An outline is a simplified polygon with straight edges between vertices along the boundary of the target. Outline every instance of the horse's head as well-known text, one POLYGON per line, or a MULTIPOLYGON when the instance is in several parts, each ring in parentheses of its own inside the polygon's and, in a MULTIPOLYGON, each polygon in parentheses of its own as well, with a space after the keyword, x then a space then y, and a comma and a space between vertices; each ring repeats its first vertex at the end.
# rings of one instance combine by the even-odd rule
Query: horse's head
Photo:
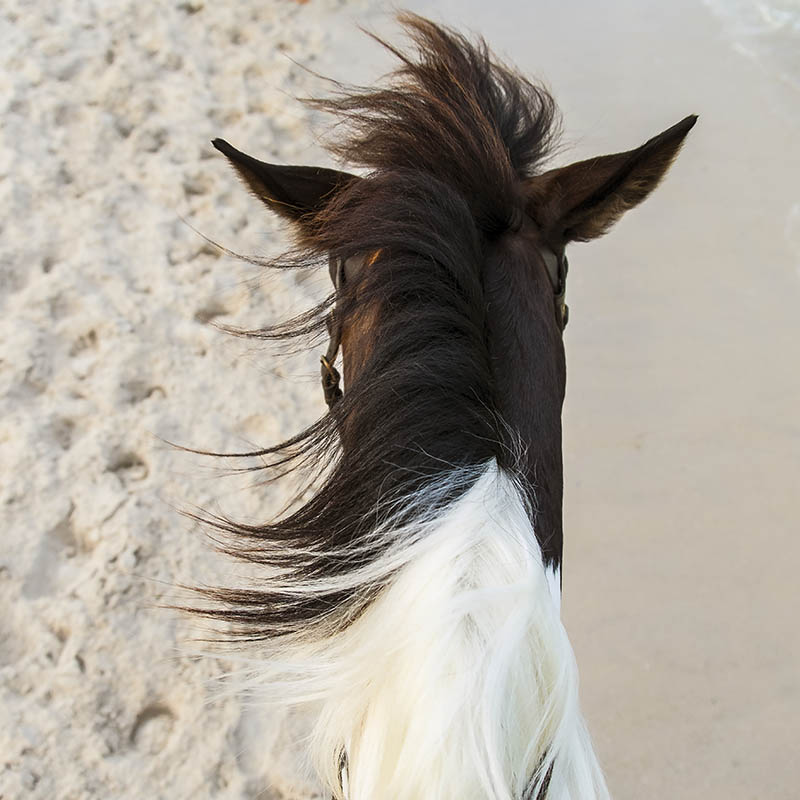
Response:
MULTIPOLYGON (((477 220, 482 263, 481 278, 488 312, 486 333, 500 413, 532 453, 526 474, 535 487, 542 547, 560 560, 562 479, 560 421, 566 378, 562 333, 569 317, 565 300, 567 269, 566 246, 571 242, 592 240, 604 234, 627 211, 645 199, 665 174, 697 117, 691 115, 634 150, 590 159, 515 181, 498 213, 489 219, 477 220)), ((362 202, 368 202, 372 177, 364 178, 331 169, 303 166, 279 166, 259 161, 216 139, 214 145, 227 156, 250 190, 271 209, 292 223, 302 245, 317 250, 332 244, 320 221, 343 216, 350 207, 363 215, 362 202)), ((341 343, 345 387, 355 385, 380 332, 380 289, 375 291, 369 273, 392 267, 391 249, 378 239, 366 252, 330 251, 330 273, 337 296, 337 307, 330 321, 332 344, 323 360, 323 383, 329 403, 339 397, 338 376, 332 362, 341 343)), ((375 221, 376 231, 393 223, 385 218, 375 221)), ((385 201, 386 186, 378 190, 378 202, 385 201)), ((431 198, 430 214, 436 214, 436 198, 431 198)), ((398 184, 399 195, 408 189, 398 184)))

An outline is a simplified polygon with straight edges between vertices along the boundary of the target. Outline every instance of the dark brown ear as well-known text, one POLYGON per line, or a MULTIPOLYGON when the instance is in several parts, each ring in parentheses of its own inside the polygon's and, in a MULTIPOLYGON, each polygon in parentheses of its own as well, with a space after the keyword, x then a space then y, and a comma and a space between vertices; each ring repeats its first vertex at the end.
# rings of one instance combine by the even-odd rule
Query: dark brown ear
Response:
POLYGON ((351 174, 321 167, 297 166, 279 166, 260 161, 238 150, 222 139, 214 139, 212 145, 224 154, 256 197, 262 200, 271 210, 292 221, 299 221, 303 216, 320 211, 334 194, 358 178, 351 174))
POLYGON ((676 156, 685 137, 697 120, 697 115, 691 115, 635 150, 586 160, 536 176, 529 181, 529 213, 538 223, 547 237, 561 245, 571 241, 587 241, 602 235, 628 210, 642 202, 658 184, 676 156))

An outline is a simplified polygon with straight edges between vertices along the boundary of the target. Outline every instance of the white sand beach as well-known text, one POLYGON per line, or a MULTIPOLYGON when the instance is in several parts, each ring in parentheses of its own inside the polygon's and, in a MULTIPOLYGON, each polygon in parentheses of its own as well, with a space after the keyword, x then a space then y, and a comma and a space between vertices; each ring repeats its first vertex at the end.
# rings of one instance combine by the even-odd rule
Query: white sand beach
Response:
MULTIPOLYGON (((0 798, 245 798, 303 800, 319 796, 303 764, 302 720, 287 720, 243 702, 234 681, 218 682, 255 650, 200 657, 205 627, 163 606, 187 599, 180 585, 240 585, 245 570, 216 554, 204 534, 177 509, 201 507, 259 521, 280 512, 292 487, 258 484, 258 476, 222 476, 227 465, 165 444, 231 452, 276 442, 323 413, 316 350, 280 358, 268 347, 227 336, 208 323, 254 328, 304 309, 327 288, 328 275, 270 274, 220 253, 192 229, 239 252, 270 256, 285 248, 284 230, 243 189, 210 140, 218 135, 265 161, 332 165, 320 142, 326 122, 294 98, 326 93, 329 85, 314 73, 372 84, 392 62, 356 25, 396 37, 390 4, 373 0, 266 0, 233 4, 67 1, 51 6, 7 0, 0 12, 0 234, 0 798)), ((580 665, 584 708, 615 800, 793 800, 797 795, 797 721, 800 714, 800 583, 800 62, 800 6, 796 1, 536 2, 430 0, 405 6, 486 38, 497 52, 549 86, 564 111, 565 146, 556 163, 634 147, 691 112, 701 116, 664 185, 602 240, 569 251, 568 395, 565 410, 565 519, 564 616, 580 665)))

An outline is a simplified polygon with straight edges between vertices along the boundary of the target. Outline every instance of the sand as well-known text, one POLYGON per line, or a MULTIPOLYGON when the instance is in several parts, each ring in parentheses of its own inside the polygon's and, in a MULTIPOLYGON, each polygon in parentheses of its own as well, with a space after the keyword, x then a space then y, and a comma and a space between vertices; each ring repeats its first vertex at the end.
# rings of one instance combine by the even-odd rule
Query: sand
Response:
MULTIPOLYGON (((178 583, 240 583, 242 569, 223 560, 177 508, 196 505, 259 520, 281 508, 289 489, 220 475, 217 463, 172 449, 162 441, 229 451, 276 441, 323 412, 314 351, 286 358, 220 333, 210 322, 254 327, 305 307, 325 289, 326 275, 261 275, 257 268, 219 254, 186 224, 239 251, 269 255, 283 249, 282 229, 242 189, 208 141, 215 136, 278 162, 330 164, 317 139, 325 126, 292 97, 325 92, 325 83, 292 62, 341 78, 372 81, 390 65, 384 54, 353 29, 357 21, 392 32, 380 2, 138 3, 60 3, 51 10, 8 0, 0 16, 3 68, 0 74, 0 196, 6 213, 0 223, 0 497, 4 546, 0 558, 0 798, 310 798, 316 795, 302 763, 302 725, 253 708, 212 679, 238 667, 234 657, 195 658, 197 625, 160 605, 184 598, 178 583)), ((692 111, 702 117, 666 184, 604 240, 570 252, 569 388, 565 411, 566 547, 564 614, 582 670, 584 706, 616 799, 746 800, 795 798, 800 649, 796 620, 798 600, 800 241, 798 76, 783 47, 792 25, 743 30, 733 6, 709 2, 513 4, 446 1, 409 4, 415 9, 482 34, 524 70, 545 78, 563 106, 571 158, 633 147, 692 111)))

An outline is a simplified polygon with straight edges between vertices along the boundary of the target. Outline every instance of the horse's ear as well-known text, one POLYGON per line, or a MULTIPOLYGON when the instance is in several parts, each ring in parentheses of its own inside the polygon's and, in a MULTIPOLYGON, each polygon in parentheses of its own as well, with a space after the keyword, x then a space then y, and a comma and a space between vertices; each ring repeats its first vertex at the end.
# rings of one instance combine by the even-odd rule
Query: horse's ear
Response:
POLYGON ((282 166, 262 162, 238 150, 222 139, 214 139, 212 145, 225 155, 254 195, 263 201, 271 210, 292 221, 299 221, 305 216, 320 211, 334 194, 358 178, 350 174, 327 168, 304 166, 282 166))
POLYGON ((547 236, 564 244, 570 241, 587 241, 602 235, 627 211, 642 202, 658 184, 675 158, 684 139, 697 120, 696 115, 691 115, 634 150, 590 159, 544 173, 529 180, 529 211, 547 236))

